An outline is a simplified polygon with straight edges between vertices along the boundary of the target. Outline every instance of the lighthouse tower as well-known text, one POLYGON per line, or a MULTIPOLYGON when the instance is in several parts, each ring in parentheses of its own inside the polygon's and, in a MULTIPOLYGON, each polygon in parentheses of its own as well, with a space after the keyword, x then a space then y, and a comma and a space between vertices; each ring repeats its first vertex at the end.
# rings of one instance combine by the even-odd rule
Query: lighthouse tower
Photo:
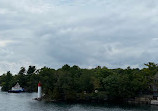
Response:
POLYGON ((41 88, 42 85, 39 81, 38 86, 38 99, 41 99, 42 95, 42 86, 41 88))

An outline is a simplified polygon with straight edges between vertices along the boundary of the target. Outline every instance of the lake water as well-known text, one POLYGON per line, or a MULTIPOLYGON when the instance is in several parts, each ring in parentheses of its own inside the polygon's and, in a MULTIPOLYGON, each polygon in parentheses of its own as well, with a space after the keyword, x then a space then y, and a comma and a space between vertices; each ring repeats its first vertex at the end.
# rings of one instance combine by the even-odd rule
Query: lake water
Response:
POLYGON ((36 97, 37 97, 37 93, 20 93, 18 94, 14 93, 0 92, 0 111, 156 111, 158 110, 158 106, 143 105, 139 106, 126 105, 120 104, 122 105, 102 104, 73 104, 59 103, 55 103, 40 101, 36 101, 32 99, 36 97))

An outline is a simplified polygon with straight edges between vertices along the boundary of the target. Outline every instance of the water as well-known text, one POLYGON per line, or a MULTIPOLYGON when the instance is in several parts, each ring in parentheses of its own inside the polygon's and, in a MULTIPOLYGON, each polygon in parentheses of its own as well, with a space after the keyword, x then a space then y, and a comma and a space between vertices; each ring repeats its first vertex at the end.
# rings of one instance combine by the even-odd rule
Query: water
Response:
POLYGON ((139 106, 127 105, 120 104, 122 105, 102 104, 75 104, 57 103, 53 103, 49 102, 39 101, 31 100, 36 97, 37 97, 37 93, 20 93, 18 94, 14 93, 0 92, 0 111, 156 111, 158 110, 158 106, 143 105, 139 106))

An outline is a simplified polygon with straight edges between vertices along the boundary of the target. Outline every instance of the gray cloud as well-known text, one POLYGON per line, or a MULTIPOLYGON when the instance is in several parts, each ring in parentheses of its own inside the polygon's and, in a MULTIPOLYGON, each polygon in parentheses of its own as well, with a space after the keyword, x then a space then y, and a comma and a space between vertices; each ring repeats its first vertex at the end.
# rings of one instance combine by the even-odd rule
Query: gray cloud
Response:
POLYGON ((37 67, 50 66, 48 67, 58 68, 65 64, 78 65, 85 68, 96 67, 97 65, 104 66, 111 68, 116 68, 120 67, 124 68, 129 65, 133 67, 143 67, 143 63, 146 63, 150 61, 157 62, 157 55, 158 57, 157 48, 158 34, 157 30, 158 26, 158 1, 154 0, 146 0, 142 1, 134 0, 101 0, 103 1, 95 0, 80 0, 76 1, 70 0, 58 0, 60 1, 52 0, 14 0, 14 2, 10 0, 1 0, 0 4, 0 72, 1 74, 9 70, 15 73, 18 71, 21 66, 36 65, 37 67))

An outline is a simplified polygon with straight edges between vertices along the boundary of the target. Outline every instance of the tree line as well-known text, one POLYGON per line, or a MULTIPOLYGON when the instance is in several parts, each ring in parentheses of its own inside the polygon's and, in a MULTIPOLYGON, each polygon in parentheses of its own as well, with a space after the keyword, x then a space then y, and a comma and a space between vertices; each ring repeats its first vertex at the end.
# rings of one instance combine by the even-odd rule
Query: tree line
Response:
POLYGON ((43 93, 45 94, 44 97, 45 99, 54 100, 59 101, 57 100, 72 101, 103 101, 108 99, 109 100, 121 100, 135 97, 144 94, 152 94, 152 85, 155 84, 153 80, 153 79, 156 73, 157 75, 158 69, 158 65, 154 63, 150 62, 144 65, 146 66, 146 67, 142 69, 136 68, 132 68, 128 67, 125 69, 120 68, 114 69, 109 69, 106 67, 101 67, 99 66, 95 68, 90 69, 86 69, 80 68, 81 67, 75 65, 71 67, 71 66, 67 65, 67 64, 61 67, 63 68, 56 69, 45 67, 38 69, 37 70, 35 66, 29 66, 27 70, 26 71, 25 67, 21 67, 19 73, 14 75, 9 71, 1 76, 0 79, 0 84, 2 87, 1 91, 6 91, 10 90, 12 86, 14 86, 17 82, 24 88, 26 92, 36 92, 37 90, 37 85, 39 81, 42 83, 43 93))

